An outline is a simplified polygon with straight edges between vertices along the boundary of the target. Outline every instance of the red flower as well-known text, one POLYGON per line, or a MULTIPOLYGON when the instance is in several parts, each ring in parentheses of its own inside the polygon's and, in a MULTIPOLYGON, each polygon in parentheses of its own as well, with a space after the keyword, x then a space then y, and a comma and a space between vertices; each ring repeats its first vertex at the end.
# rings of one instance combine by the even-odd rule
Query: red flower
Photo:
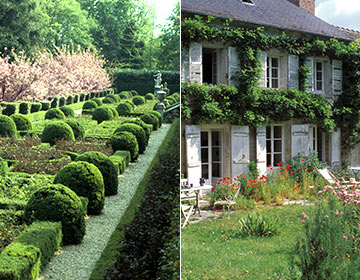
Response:
POLYGON ((306 168, 303 164, 302 167, 303 169, 307 169, 306 168))
POLYGON ((279 166, 281 166, 282 162, 281 161, 276 164, 279 166))
POLYGON ((300 160, 304 162, 304 159, 302 159, 300 160))

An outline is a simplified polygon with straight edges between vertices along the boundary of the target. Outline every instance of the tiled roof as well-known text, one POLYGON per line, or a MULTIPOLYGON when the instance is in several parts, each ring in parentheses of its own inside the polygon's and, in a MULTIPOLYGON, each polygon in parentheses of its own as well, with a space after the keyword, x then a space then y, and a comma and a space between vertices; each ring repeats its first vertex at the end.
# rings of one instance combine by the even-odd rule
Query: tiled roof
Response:
POLYGON ((322 36, 339 38, 340 39, 353 40, 352 36, 346 32, 322 20, 291 3, 286 0, 252 0, 255 5, 246 4, 239 0, 181 0, 181 6, 182 12, 187 12, 224 18, 237 20, 241 22, 252 23, 258 25, 269 26, 287 30, 297 31, 322 36))
POLYGON ((353 39, 354 40, 359 39, 360 37, 360 32, 356 30, 349 29, 341 27, 336 27, 339 29, 344 32, 345 32, 350 35, 353 39))

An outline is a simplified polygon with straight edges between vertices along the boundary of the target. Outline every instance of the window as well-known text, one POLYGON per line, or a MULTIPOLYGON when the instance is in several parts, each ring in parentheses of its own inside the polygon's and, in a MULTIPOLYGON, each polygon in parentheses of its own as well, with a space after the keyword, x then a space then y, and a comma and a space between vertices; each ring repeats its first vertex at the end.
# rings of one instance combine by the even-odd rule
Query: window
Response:
POLYGON ((267 70, 266 74, 267 88, 279 88, 279 58, 273 57, 267 57, 267 70))
POLYGON ((244 4, 247 4, 254 5, 253 1, 251 0, 242 0, 243 5, 244 4))
POLYGON ((223 167, 222 158, 222 135, 221 131, 212 130, 210 131, 201 131, 201 177, 216 183, 217 180, 222 177, 222 165, 223 167))
POLYGON ((318 91, 324 91, 324 62, 322 61, 318 61, 318 59, 315 63, 315 90, 318 91))
POLYGON ((217 50, 215 49, 207 48, 203 48, 202 52, 203 56, 203 83, 213 84, 217 84, 217 56, 217 50))
POLYGON ((283 160, 283 153, 282 126, 269 126, 267 127, 266 128, 266 150, 267 156, 266 165, 269 166, 273 166, 271 167, 277 166, 277 164, 283 160))

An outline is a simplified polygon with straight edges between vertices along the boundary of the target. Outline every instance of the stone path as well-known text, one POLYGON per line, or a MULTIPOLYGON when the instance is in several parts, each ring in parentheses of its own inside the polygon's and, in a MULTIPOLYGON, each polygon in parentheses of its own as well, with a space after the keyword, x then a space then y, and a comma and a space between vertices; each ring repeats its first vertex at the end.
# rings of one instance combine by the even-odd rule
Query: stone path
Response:
POLYGON ((81 244, 66 246, 60 250, 52 258, 50 262, 41 273, 39 280, 53 279, 60 280, 87 280, 110 237, 118 224, 121 217, 127 208, 128 204, 135 192, 137 187, 164 139, 171 125, 169 124, 163 124, 161 128, 157 131, 152 132, 145 154, 141 155, 135 164, 131 164, 119 178, 119 189, 118 194, 114 196, 106 197, 104 210, 101 215, 92 217, 86 221, 86 234, 81 244))

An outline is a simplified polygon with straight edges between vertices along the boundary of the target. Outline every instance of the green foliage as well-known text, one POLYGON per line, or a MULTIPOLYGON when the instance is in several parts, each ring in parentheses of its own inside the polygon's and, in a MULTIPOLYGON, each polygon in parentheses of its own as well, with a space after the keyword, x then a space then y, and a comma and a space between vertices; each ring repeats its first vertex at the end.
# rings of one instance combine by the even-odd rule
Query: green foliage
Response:
POLYGON ((73 109, 67 106, 61 106, 63 107, 59 107, 59 111, 60 110, 64 113, 65 117, 75 117, 75 114, 73 109))
POLYGON ((249 165, 248 163, 248 169, 249 171, 248 176, 249 174, 249 179, 253 180, 258 178, 259 174, 259 169, 258 171, 257 165, 255 161, 250 161, 249 165))
POLYGON ((46 221, 61 222, 62 226, 63 240, 63 244, 77 244, 81 242, 85 234, 85 220, 84 218, 85 214, 80 200, 76 193, 66 186, 55 183, 41 188, 34 192, 25 208, 24 216, 27 221, 31 222, 35 220, 46 221))
POLYGON ((109 157, 104 154, 100 152, 85 152, 76 158, 76 161, 85 161, 94 164, 98 168, 102 175, 104 180, 105 192, 105 196, 115 195, 117 194, 118 180, 118 174, 117 170, 115 166, 109 157))
POLYGON ((119 114, 115 107, 114 107, 110 105, 104 105, 104 107, 108 108, 112 111, 114 118, 120 117, 119 116, 119 114))
POLYGON ((278 233, 279 229, 279 224, 277 220, 272 220, 268 217, 260 214, 251 215, 251 214, 247 216, 239 219, 239 222, 238 235, 243 237, 246 236, 269 237, 274 235, 278 233))
POLYGON ((19 105, 19 113, 22 114, 28 114, 30 113, 31 103, 29 102, 21 102, 19 105))
POLYGON ((131 161, 133 162, 138 158, 139 152, 139 146, 136 137, 131 133, 126 131, 122 131, 114 135, 108 140, 107 144, 109 144, 112 148, 114 152, 118 150, 125 150, 130 152, 131 156, 131 161))
POLYGON ((125 99, 129 98, 129 94, 131 94, 127 91, 120 91, 122 92, 118 93, 118 95, 120 98, 121 99, 125 99))
POLYGON ((115 119, 114 118, 113 112, 109 107, 101 106, 97 108, 96 108, 93 113, 92 115, 92 119, 97 121, 98 123, 99 124, 104 121, 115 119))
POLYGON ((72 95, 68 95, 66 98, 66 105, 72 105, 70 104, 74 103, 74 97, 72 95))
POLYGON ((129 151, 125 150, 118 150, 114 152, 113 156, 121 157, 125 159, 125 166, 127 167, 130 163, 131 159, 131 155, 129 151))
POLYGON ((85 130, 83 126, 77 121, 79 120, 73 119, 66 119, 65 122, 67 124, 71 127, 74 134, 75 139, 83 139, 85 135, 85 130))
POLYGON ((153 130, 156 131, 159 127, 159 118, 150 112, 146 113, 140 117, 141 120, 148 124, 151 124, 153 126, 153 130))
POLYGON ((41 110, 43 111, 47 111, 50 107, 50 102, 46 101, 41 101, 41 110))
POLYGON ((146 135, 147 141, 148 142, 150 135, 150 134, 152 130, 152 125, 147 124, 141 120, 139 119, 128 119, 122 122, 124 123, 122 124, 127 123, 132 123, 136 124, 140 126, 144 129, 146 135))
POLYGON ((33 113, 41 111, 42 107, 42 103, 33 103, 31 104, 31 108, 30 112, 33 113))
POLYGON ((102 100, 103 104, 114 104, 117 102, 113 99, 115 98, 108 97, 106 97, 102 100))
POLYGON ((303 181, 305 176, 310 175, 314 177, 319 175, 318 171, 316 170, 323 168, 323 164, 320 161, 316 152, 310 152, 307 158, 305 158, 300 154, 290 159, 288 163, 290 166, 296 180, 299 183, 303 181))
POLYGON ((96 102, 92 100, 89 100, 85 102, 83 106, 83 109, 90 110, 92 110, 98 107, 98 106, 96 102))
POLYGON ((145 98, 142 96, 134 96, 132 100, 134 104, 138 106, 139 105, 145 104, 145 98))
POLYGON ((104 182, 102 174, 96 166, 90 163, 82 161, 74 162, 69 164, 59 171, 54 180, 54 184, 63 184, 71 189, 79 196, 87 197, 89 200, 88 210, 88 214, 93 215, 99 215, 104 207, 104 182))
POLYGON ((66 98, 64 96, 60 96, 62 97, 59 97, 59 107, 65 106, 66 104, 66 98))
POLYGON ((162 121, 162 118, 161 113, 155 110, 151 110, 153 111, 150 111, 150 113, 158 118, 159 123, 159 127, 161 127, 163 119, 162 121))
POLYGON ((9 117, 4 115, 0 115, 0 137, 15 137, 17 133, 17 130, 16 125, 13 119, 9 117))
POLYGON ((0 176, 5 176, 9 168, 8 169, 8 165, 7 161, 1 158, 0 159, 0 176))
POLYGON ((51 101, 50 106, 52 108, 57 108, 59 105, 59 98, 57 97, 53 97, 51 101))
POLYGON ((145 95, 145 99, 148 100, 154 100, 155 98, 153 93, 148 93, 145 95))
POLYGON ((17 103, 4 103, 5 107, 2 111, 2 114, 5 115, 10 116, 18 112, 19 108, 19 104, 17 103))
POLYGON ((98 106, 104 105, 103 104, 100 98, 92 98, 91 100, 97 103, 98 106))
POLYGON ((73 141, 75 140, 74 134, 72 128, 67 124, 63 122, 57 121, 59 122, 54 122, 47 125, 46 126, 43 131, 41 135, 41 141, 44 143, 50 143, 50 145, 54 145, 57 141, 63 139, 73 141))
POLYGON ((45 119, 58 119, 60 120, 65 119, 65 114, 58 108, 52 108, 48 110, 45 115, 45 119))
POLYGON ((133 134, 136 138, 138 143, 139 149, 139 153, 142 154, 144 153, 147 145, 147 140, 146 135, 144 129, 140 126, 136 124, 132 123, 123 123, 114 131, 114 135, 115 135, 119 132, 123 131, 127 131, 133 134))
POLYGON ((31 130, 33 128, 31 120, 28 117, 21 114, 15 114, 10 116, 14 121, 17 129, 18 131, 31 130))
POLYGON ((116 109, 120 117, 121 116, 126 116, 133 112, 133 108, 129 103, 122 101, 124 102, 120 102, 117 106, 116 109))

